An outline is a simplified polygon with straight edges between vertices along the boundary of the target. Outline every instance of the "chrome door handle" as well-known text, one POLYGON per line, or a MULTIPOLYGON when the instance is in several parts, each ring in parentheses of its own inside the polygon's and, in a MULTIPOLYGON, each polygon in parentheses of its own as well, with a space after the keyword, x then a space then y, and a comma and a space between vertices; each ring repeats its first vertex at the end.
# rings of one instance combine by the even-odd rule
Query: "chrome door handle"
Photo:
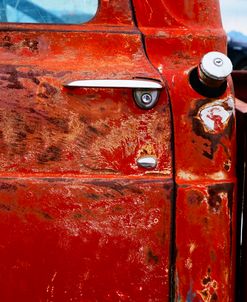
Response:
POLYGON ((162 83, 154 80, 144 79, 119 80, 104 79, 100 79, 96 80, 78 80, 67 83, 62 86, 69 88, 127 88, 134 89, 134 98, 137 105, 142 109, 150 109, 154 107, 157 102, 159 97, 160 91, 163 88, 162 83))
POLYGON ((120 80, 101 79, 97 80, 78 80, 70 82, 66 84, 64 84, 65 87, 90 88, 88 87, 97 88, 123 88, 144 89, 162 89, 162 84, 156 81, 152 80, 132 79, 134 80, 120 80))

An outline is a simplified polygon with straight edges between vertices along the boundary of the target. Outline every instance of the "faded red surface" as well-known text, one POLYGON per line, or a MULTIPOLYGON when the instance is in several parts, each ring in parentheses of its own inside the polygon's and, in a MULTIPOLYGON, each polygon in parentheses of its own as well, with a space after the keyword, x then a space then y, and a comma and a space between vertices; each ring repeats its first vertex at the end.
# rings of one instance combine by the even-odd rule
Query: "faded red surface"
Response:
POLYGON ((23 178, 2 181, 0 185, 1 190, 0 219, 1 232, 0 263, 1 274, 0 278, 1 288, 0 296, 2 301, 124 301, 141 301, 143 296, 151 301, 160 301, 167 296, 169 265, 168 252, 170 237, 169 233, 171 185, 167 184, 164 189, 164 181, 158 179, 154 182, 143 178, 138 180, 110 179, 42 178, 36 179, 23 178))
POLYGON ((153 9, 150 1, 140 1, 136 0, 138 24, 145 37, 145 43, 149 59, 160 72, 167 82, 172 109, 174 132, 174 169, 175 173, 174 178, 176 185, 176 202, 174 199, 174 226, 175 230, 174 247, 174 282, 173 301, 193 302, 234 301, 235 239, 235 231, 236 198, 234 193, 236 181, 235 176, 235 117, 234 108, 229 109, 228 104, 232 102, 231 82, 228 83, 227 91, 218 98, 209 98, 199 94, 191 86, 189 82, 189 74, 199 63, 202 56, 209 51, 226 51, 225 35, 222 29, 219 11, 219 3, 215 1, 152 1, 159 9, 153 9), (213 102, 217 102, 230 113, 230 117, 223 123, 219 123, 219 117, 216 113, 211 116, 214 122, 214 130, 210 132, 206 131, 205 121, 198 118, 198 114, 203 106, 209 106, 213 102))
POLYGON ((189 73, 199 62, 202 55, 211 50, 225 51, 224 34, 221 27, 218 6, 215 1, 133 1, 133 9, 128 0, 102 1, 95 19, 84 25, 59 25, 1 24, 0 43, 0 174, 0 270, 0 300, 5 302, 26 301, 79 301, 84 302, 100 301, 183 302, 216 301, 233 302, 233 294, 235 199, 235 134, 234 109, 228 106, 232 95, 230 88, 219 98, 207 98, 194 91, 189 82, 189 73), (93 79, 132 79, 136 78, 155 79, 165 85, 157 104, 152 110, 143 110, 136 107, 131 89, 64 88, 64 84, 74 80, 93 79), (230 112, 224 125, 217 123, 218 117, 212 114, 217 126, 210 132, 205 131, 204 121, 199 118, 201 109, 215 101, 230 112), (136 165, 137 158, 146 155, 156 156, 158 163, 155 169, 147 170, 136 165))

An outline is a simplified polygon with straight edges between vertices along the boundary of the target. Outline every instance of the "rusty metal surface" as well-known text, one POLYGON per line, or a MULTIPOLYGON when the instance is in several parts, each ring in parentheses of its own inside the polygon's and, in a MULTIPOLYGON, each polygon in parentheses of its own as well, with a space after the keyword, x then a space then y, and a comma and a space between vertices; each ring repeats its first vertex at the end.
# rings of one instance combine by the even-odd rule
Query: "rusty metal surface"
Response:
POLYGON ((231 183, 221 183, 217 184, 199 185, 179 187, 178 192, 176 212, 176 245, 177 249, 176 286, 176 301, 233 301, 234 284, 231 271, 234 264, 234 255, 233 251, 235 243, 232 236, 234 231, 233 226, 233 215, 234 185, 231 183))
POLYGON ((174 177, 177 189, 174 213, 174 256, 173 260, 174 270, 174 284, 172 301, 183 302, 190 302, 235 301, 235 276, 236 206, 235 149, 235 118, 234 99, 231 81, 229 79, 227 89, 218 97, 206 97, 194 90, 190 81, 191 72, 197 67, 203 55, 211 51, 226 52, 226 38, 221 25, 218 1, 136 1, 137 13, 137 22, 145 37, 146 48, 149 59, 167 81, 173 116, 174 135, 175 173, 174 177), (160 10, 164 11, 165 17, 159 14, 160 10), (154 6, 160 8, 155 11, 154 6))
POLYGON ((135 162, 141 155, 152 155, 159 158, 157 167, 152 171, 171 178, 170 126, 170 116, 167 95, 163 92, 155 109, 147 112, 138 108, 134 101, 131 89, 62 89, 63 80, 57 73, 41 71, 37 68, 33 69, 6 65, 0 67, 1 88, 0 119, 1 134, 0 141, 1 148, 0 153, 0 173, 43 173, 50 174, 54 173, 125 174, 136 174, 141 175, 147 173, 145 169, 140 169, 135 162))
POLYGON ((0 300, 5 302, 30 301, 55 302, 86 301, 168 301, 170 281, 171 213, 174 184, 172 180, 171 121, 170 107, 166 89, 162 90, 157 105, 150 111, 140 109, 136 104, 131 89, 65 88, 64 84, 75 80, 92 79, 151 79, 163 82, 160 74, 147 59, 143 46, 141 34, 135 26, 129 1, 100 1, 99 11, 93 20, 83 25, 77 25, 1 24, 0 41, 0 208, 0 300), (138 159, 145 156, 157 158, 157 167, 150 169, 138 165, 138 159))
POLYGON ((170 115, 166 91, 163 91, 157 106, 154 110, 147 112, 137 108, 130 89, 87 89, 63 88, 63 84, 69 81, 87 79, 124 79, 143 78, 160 79, 158 72, 153 68, 146 58, 142 47, 140 36, 134 32, 128 35, 121 33, 93 33, 89 30, 80 34, 76 33, 32 32, 5 32, 0 34, 0 55, 5 64, 0 65, 0 82, 1 92, 0 117, 1 131, 0 172, 8 173, 12 172, 29 173, 39 172, 52 173, 85 173, 142 174, 146 171, 138 169, 136 163, 137 158, 142 155, 153 155, 159 158, 159 162, 155 171, 171 177, 170 126, 170 115))
POLYGON ((1 178, 0 187, 0 265, 2 273, 0 277, 0 300, 7 302, 18 301, 87 301, 198 302, 216 301, 233 302, 235 226, 235 115, 230 80, 227 89, 220 97, 211 98, 203 96, 193 89, 189 81, 189 74, 198 64, 202 55, 209 51, 225 51, 225 37, 220 21, 218 1, 185 1, 139 0, 127 1, 101 1, 97 16, 87 24, 70 26, 18 24, 1 24, 0 43, 0 174, 1 178), (64 88, 63 84, 76 80, 91 79, 132 79, 137 78, 158 80, 165 86, 155 107, 149 111, 140 109, 135 105, 132 91, 125 89, 92 89, 64 88), (137 165, 137 159, 143 156, 152 156, 158 159, 156 168, 148 170, 137 165))

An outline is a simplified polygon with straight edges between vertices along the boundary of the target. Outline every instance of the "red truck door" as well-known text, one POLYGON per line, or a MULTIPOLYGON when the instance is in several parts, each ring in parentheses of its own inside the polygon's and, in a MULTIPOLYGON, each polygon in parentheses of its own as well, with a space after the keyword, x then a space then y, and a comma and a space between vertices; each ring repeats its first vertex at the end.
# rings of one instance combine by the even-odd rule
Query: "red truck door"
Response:
MULTIPOLYGON (((164 81, 161 75, 147 58, 142 42, 142 36, 135 24, 131 4, 128 0, 102 1, 98 5, 98 11, 92 20, 84 24, 47 24, 52 22, 42 19, 45 8, 38 10, 37 24, 24 23, 26 19, 8 19, 8 13, 15 8, 25 15, 29 13, 22 4, 33 5, 34 1, 10 1, 1 9, 0 40, 0 254, 0 301, 7 302, 23 301, 27 302, 104 301, 168 301, 171 270, 172 205, 174 200, 174 193, 170 107, 164 81), (153 97, 158 97, 158 102, 150 109, 145 109, 153 97), (137 105, 135 98, 145 105, 137 105)), ((55 23, 61 23, 55 17, 55 23)))

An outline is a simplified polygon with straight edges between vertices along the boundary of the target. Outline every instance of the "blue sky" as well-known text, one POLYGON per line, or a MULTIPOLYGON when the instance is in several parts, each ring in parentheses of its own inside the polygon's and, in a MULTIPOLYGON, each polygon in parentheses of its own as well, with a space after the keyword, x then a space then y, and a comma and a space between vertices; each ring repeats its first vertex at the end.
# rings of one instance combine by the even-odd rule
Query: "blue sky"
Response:
POLYGON ((226 31, 229 32, 233 30, 241 32, 247 35, 247 0, 220 0, 222 15, 223 25, 226 31))

